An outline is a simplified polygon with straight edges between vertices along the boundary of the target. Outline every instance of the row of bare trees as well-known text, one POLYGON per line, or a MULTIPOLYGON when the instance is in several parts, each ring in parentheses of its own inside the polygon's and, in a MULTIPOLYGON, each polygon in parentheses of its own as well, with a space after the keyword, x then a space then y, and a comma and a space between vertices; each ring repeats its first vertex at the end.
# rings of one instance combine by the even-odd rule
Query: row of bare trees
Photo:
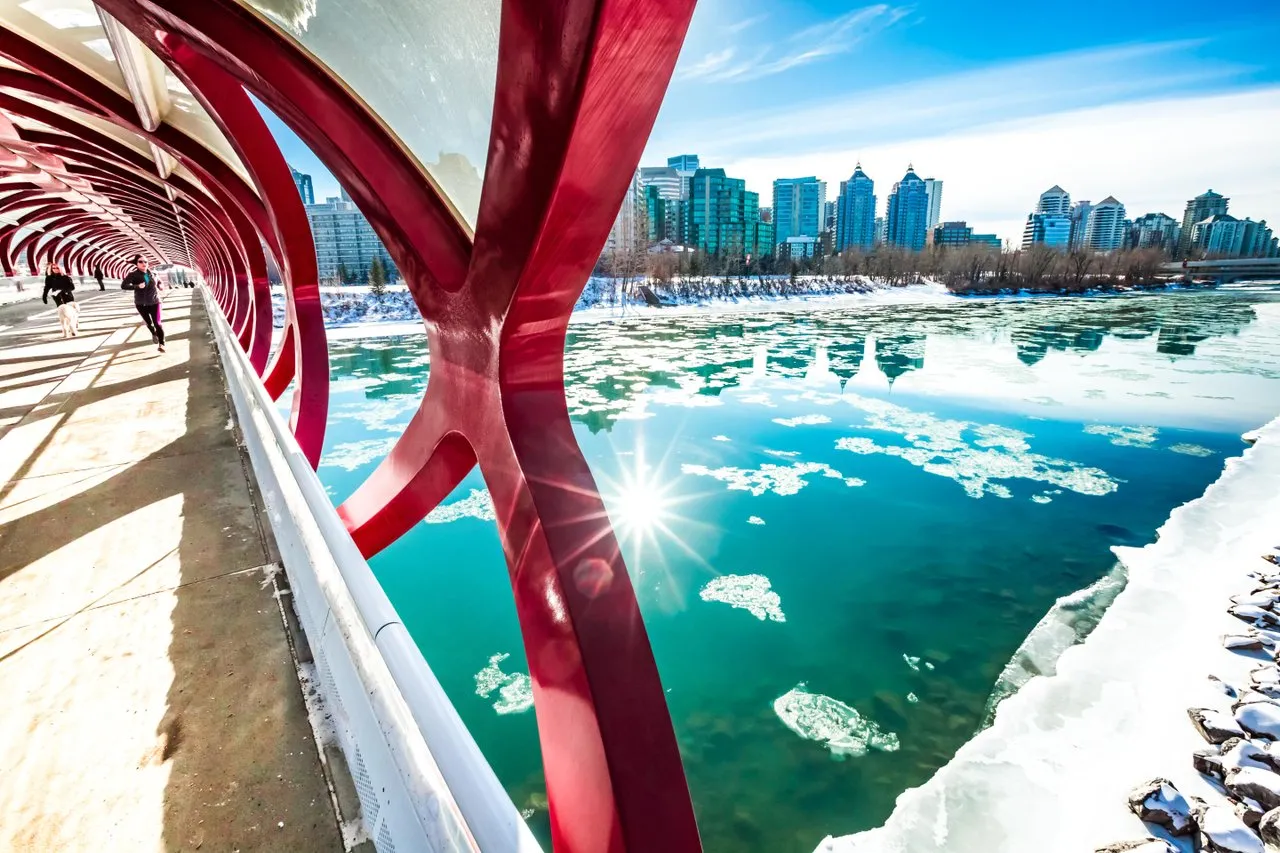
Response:
POLYGON ((606 254, 596 273, 619 281, 622 295, 631 292, 637 284, 647 281, 674 295, 682 295, 688 281, 726 280, 723 285, 698 284, 697 290, 720 287, 733 291, 739 282, 753 294, 809 292, 812 286, 797 284, 797 278, 819 276, 835 283, 865 276, 881 285, 901 286, 927 279, 939 281, 955 292, 983 292, 1007 290, 1075 292, 1093 288, 1154 285, 1161 282, 1161 264, 1168 260, 1160 249, 1128 249, 1104 254, 1085 250, 1064 252, 1043 246, 1007 252, 989 246, 973 245, 958 247, 932 247, 922 252, 911 252, 895 247, 880 247, 868 253, 850 249, 839 254, 777 261, 773 258, 719 257, 699 251, 671 253, 648 253, 644 249, 606 254))

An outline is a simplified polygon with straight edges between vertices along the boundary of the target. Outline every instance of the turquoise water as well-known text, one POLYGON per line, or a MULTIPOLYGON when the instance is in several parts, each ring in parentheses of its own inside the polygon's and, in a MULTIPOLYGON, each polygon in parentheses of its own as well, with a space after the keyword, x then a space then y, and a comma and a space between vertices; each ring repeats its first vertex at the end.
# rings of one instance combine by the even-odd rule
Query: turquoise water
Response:
MULTIPOLYGON (((576 431, 622 539, 665 686, 708 851, 811 851, 825 834, 846 834, 882 823, 900 791, 923 782, 982 726, 988 699, 1010 657, 1058 598, 1089 586, 1114 568, 1109 546, 1149 542, 1172 508, 1198 495, 1243 447, 1238 435, 1280 414, 1280 291, 1261 287, 1082 299, 960 300, 729 314, 658 315, 573 326, 566 348, 568 394, 576 431)), ((503 558, 481 477, 474 472, 445 505, 371 564, 480 746, 537 832, 546 839, 545 793, 523 654, 503 558)), ((349 495, 384 455, 420 401, 429 366, 424 337, 334 341, 332 418, 320 475, 336 502, 349 495)))

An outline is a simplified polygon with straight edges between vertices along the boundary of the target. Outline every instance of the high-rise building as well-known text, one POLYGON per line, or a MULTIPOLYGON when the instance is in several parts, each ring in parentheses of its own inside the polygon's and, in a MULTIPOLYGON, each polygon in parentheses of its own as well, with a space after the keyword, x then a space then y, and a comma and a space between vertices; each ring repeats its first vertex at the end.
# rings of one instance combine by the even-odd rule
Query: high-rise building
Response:
POLYGON ((668 166, 676 170, 682 180, 682 199, 688 199, 690 183, 693 176, 700 167, 699 156, 692 154, 684 154, 668 158, 668 166))
POLYGON ((648 228, 643 221, 646 211, 645 196, 638 169, 627 190, 604 247, 605 252, 633 252, 647 248, 648 228))
POLYGON ((1075 203, 1071 209, 1071 228, 1069 242, 1070 251, 1076 251, 1087 247, 1087 235, 1088 221, 1094 205, 1088 200, 1082 200, 1075 203))
POLYGON ((1162 213, 1149 213, 1134 220, 1129 244, 1136 248, 1157 248, 1169 252, 1175 251, 1178 244, 1179 227, 1176 220, 1162 213))
POLYGON ((747 253, 757 232, 756 223, 760 221, 758 193, 746 191, 744 180, 727 177, 723 168, 706 169, 700 168, 692 175, 686 216, 687 232, 685 244, 722 257, 740 257, 747 253))
POLYGON ((1028 217, 1021 244, 1024 251, 1034 245, 1045 245, 1065 252, 1071 247, 1072 219, 1070 215, 1051 213, 1032 213, 1028 217))
POLYGON ((1227 214, 1229 199, 1208 189, 1205 193, 1195 197, 1187 202, 1182 222, 1178 252, 1180 256, 1185 256, 1191 246, 1194 226, 1212 216, 1227 214))
POLYGON ((886 214, 886 243, 912 251, 921 251, 925 248, 929 201, 924 181, 915 172, 910 165, 902 180, 895 183, 889 196, 886 214))
POLYGON ((1265 221, 1257 222, 1250 219, 1240 219, 1224 213, 1213 215, 1193 225, 1190 246, 1211 257, 1225 258, 1269 256, 1272 250, 1272 230, 1268 228, 1265 221))
POLYGON ((316 251, 318 276, 320 280, 342 283, 342 273, 358 282, 366 281, 374 257, 381 259, 389 281, 399 277, 397 269, 382 243, 365 217, 351 201, 340 198, 329 198, 324 203, 307 205, 306 209, 316 251))
POLYGON ((1121 249, 1124 245, 1127 230, 1124 205, 1113 197, 1109 196, 1092 208, 1089 214, 1085 237, 1085 246, 1094 251, 1105 252, 1121 249))
POLYGON ((768 214, 769 208, 761 208, 758 213, 756 223, 748 223, 750 233, 748 239, 753 259, 766 256, 773 256, 775 252, 774 227, 768 214))
POLYGON ((822 230, 826 191, 826 183, 812 177, 775 180, 773 184, 773 220, 776 244, 781 248, 790 237, 818 237, 822 230))
POLYGON ((883 216, 874 219, 874 230, 875 236, 874 241, 874 245, 884 245, 887 241, 887 218, 883 216))
POLYGON ((926 230, 931 231, 938 223, 940 219, 940 210, 943 186, 943 181, 927 177, 924 181, 928 205, 927 211, 926 230))
POLYGON ((304 205, 310 205, 315 204, 313 185, 311 176, 300 172, 296 168, 290 167, 291 174, 294 182, 299 192, 304 205))
POLYGON ((690 176, 700 168, 699 156, 695 154, 684 154, 668 158, 668 166, 682 173, 686 173, 690 176))
POLYGON ((1070 194, 1058 185, 1055 185, 1040 195, 1035 213, 1043 214, 1069 216, 1071 212, 1070 194))
POLYGON ((971 242, 972 230, 965 221, 954 221, 938 224, 932 230, 932 244, 936 246, 945 246, 950 247, 967 245, 971 242))
POLYGON ((876 228, 874 182, 862 169, 859 162, 849 180, 841 182, 836 219, 836 251, 841 252, 852 249, 868 251, 876 244, 876 228))
POLYGON ((645 187, 655 187, 663 199, 674 201, 680 201, 684 194, 685 182, 680 173, 675 168, 668 166, 662 167, 641 167, 640 172, 640 180, 645 187))

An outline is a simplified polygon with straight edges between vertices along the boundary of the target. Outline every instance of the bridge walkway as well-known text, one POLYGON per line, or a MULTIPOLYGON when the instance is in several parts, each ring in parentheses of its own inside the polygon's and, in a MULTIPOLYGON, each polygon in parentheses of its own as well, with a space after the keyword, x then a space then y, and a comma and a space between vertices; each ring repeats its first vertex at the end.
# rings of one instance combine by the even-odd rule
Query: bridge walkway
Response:
POLYGON ((194 290, 171 291, 164 306, 168 353, 159 354, 124 292, 84 293, 80 336, 62 341, 52 310, 0 330, 0 689, 0 851, 332 851, 344 848, 331 793, 310 727, 291 644, 273 585, 272 550, 230 417, 218 357, 202 302, 194 290))

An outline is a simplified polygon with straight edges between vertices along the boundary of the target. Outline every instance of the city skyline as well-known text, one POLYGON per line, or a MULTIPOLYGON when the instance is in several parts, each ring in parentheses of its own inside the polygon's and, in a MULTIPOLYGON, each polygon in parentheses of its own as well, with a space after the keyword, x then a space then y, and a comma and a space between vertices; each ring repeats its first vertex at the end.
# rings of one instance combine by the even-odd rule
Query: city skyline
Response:
MULTIPOLYGON (((1025 227, 1027 200, 1057 182, 1083 198, 1120 197, 1134 214, 1161 212, 1176 217, 1187 197, 1208 187, 1230 187, 1239 207, 1271 222, 1280 221, 1280 152, 1272 128, 1280 126, 1280 60, 1269 47, 1280 35, 1280 7, 1269 0, 1245 0, 1221 11, 1174 0, 1159 17, 1134 8, 1083 0, 1069 14, 1024 4, 996 3, 979 20, 936 0, 906 6, 841 4, 823 0, 778 4, 705 0, 698 5, 673 81, 640 165, 656 167, 678 152, 698 151, 705 165, 723 168, 763 199, 771 199, 774 179, 811 174, 833 189, 849 178, 856 162, 886 190, 912 162, 921 175, 947 179, 941 220, 961 219, 1017 245, 1025 227), (1240 155, 1222 157, 1223 139, 1240 155)), ((313 176, 317 200, 337 194, 337 184, 318 160, 272 115, 266 118, 292 164, 313 176)))

